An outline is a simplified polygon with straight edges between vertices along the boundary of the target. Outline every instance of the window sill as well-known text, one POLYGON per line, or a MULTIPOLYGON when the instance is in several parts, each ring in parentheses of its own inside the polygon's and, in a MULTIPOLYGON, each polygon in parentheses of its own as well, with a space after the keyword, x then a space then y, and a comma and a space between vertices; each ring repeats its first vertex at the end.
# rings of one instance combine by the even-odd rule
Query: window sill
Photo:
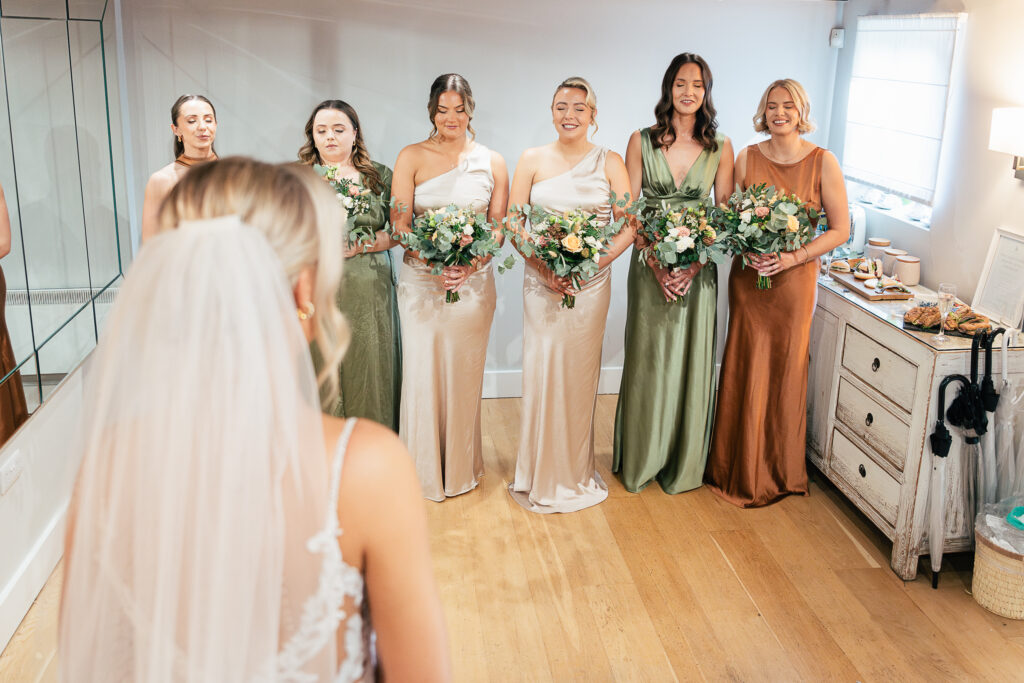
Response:
POLYGON ((869 223, 872 216, 883 216, 887 218, 918 229, 926 233, 930 232, 930 222, 913 220, 908 217, 901 211, 889 209, 884 209, 880 207, 860 201, 854 203, 864 208, 869 218, 869 223))

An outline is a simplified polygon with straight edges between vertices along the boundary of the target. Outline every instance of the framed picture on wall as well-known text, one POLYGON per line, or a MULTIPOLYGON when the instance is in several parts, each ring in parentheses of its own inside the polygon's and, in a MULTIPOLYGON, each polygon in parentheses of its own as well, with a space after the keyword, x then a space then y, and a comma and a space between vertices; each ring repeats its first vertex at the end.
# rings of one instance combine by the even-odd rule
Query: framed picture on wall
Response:
POLYGON ((972 303, 972 308, 1005 326, 1021 329, 1024 316, 1024 232, 1017 228, 999 227, 993 235, 985 262, 972 303))

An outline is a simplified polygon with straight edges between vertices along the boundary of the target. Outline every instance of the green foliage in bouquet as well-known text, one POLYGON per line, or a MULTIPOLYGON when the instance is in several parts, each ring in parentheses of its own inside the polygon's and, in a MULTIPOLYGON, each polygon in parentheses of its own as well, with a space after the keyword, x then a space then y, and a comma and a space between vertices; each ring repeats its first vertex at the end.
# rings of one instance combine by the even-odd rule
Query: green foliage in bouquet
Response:
MULTIPOLYGON (((711 222, 719 233, 725 233, 724 238, 731 247, 732 252, 738 254, 750 253, 765 254, 795 250, 809 243, 814 238, 814 225, 818 218, 819 212, 795 195, 778 192, 775 187, 761 183, 742 190, 738 186, 726 205, 713 210, 711 222)), ((771 279, 767 276, 759 276, 757 286, 761 289, 771 288, 771 279)))
POLYGON ((641 224, 641 235, 646 244, 639 252, 638 259, 642 264, 652 257, 663 267, 671 269, 685 267, 696 262, 703 265, 711 262, 723 264, 731 254, 731 246, 726 233, 718 233, 711 223, 712 209, 708 203, 689 208, 671 209, 663 202, 661 208, 650 211, 641 224))
MULTIPOLYGON (((429 210, 413 219, 411 230, 403 232, 394 231, 392 236, 407 249, 418 252, 419 256, 430 265, 432 274, 441 275, 445 267, 473 265, 474 260, 496 256, 501 249, 494 228, 484 213, 476 213, 469 209, 461 209, 454 204, 434 210, 429 210)), ((458 291, 447 291, 445 301, 451 304, 460 300, 458 291)))
MULTIPOLYGON (((597 213, 577 208, 559 214, 545 211, 542 207, 526 205, 511 208, 515 212, 530 219, 530 230, 517 230, 506 227, 504 231, 526 258, 535 257, 543 261, 557 276, 570 278, 575 288, 579 289, 598 272, 601 255, 607 251, 610 241, 622 228, 628 216, 634 214, 642 208, 642 204, 630 203, 628 194, 621 200, 612 192, 609 201, 612 207, 625 208, 625 216, 601 226, 597 213)), ((561 306, 572 309, 575 304, 575 295, 564 294, 561 306)))

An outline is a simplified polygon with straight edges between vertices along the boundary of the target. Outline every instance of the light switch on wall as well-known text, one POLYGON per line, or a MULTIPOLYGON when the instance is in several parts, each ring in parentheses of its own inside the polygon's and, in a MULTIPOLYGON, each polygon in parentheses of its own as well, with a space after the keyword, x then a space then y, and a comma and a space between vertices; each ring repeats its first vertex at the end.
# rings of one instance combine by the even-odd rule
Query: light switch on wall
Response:
POLYGON ((23 471, 25 464, 25 460, 20 450, 16 450, 0 468, 0 496, 5 495, 13 485, 23 471))

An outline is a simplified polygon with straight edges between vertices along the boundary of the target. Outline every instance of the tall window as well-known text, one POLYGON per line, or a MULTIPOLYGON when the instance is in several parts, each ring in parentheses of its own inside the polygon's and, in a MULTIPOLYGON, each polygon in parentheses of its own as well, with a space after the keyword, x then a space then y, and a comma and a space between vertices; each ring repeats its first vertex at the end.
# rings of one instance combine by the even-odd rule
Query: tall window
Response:
POLYGON ((853 69, 850 85, 843 164, 847 178, 890 195, 895 195, 930 207, 933 199, 946 117, 951 72, 956 41, 964 22, 964 14, 935 14, 906 16, 866 16, 858 18, 853 69))

